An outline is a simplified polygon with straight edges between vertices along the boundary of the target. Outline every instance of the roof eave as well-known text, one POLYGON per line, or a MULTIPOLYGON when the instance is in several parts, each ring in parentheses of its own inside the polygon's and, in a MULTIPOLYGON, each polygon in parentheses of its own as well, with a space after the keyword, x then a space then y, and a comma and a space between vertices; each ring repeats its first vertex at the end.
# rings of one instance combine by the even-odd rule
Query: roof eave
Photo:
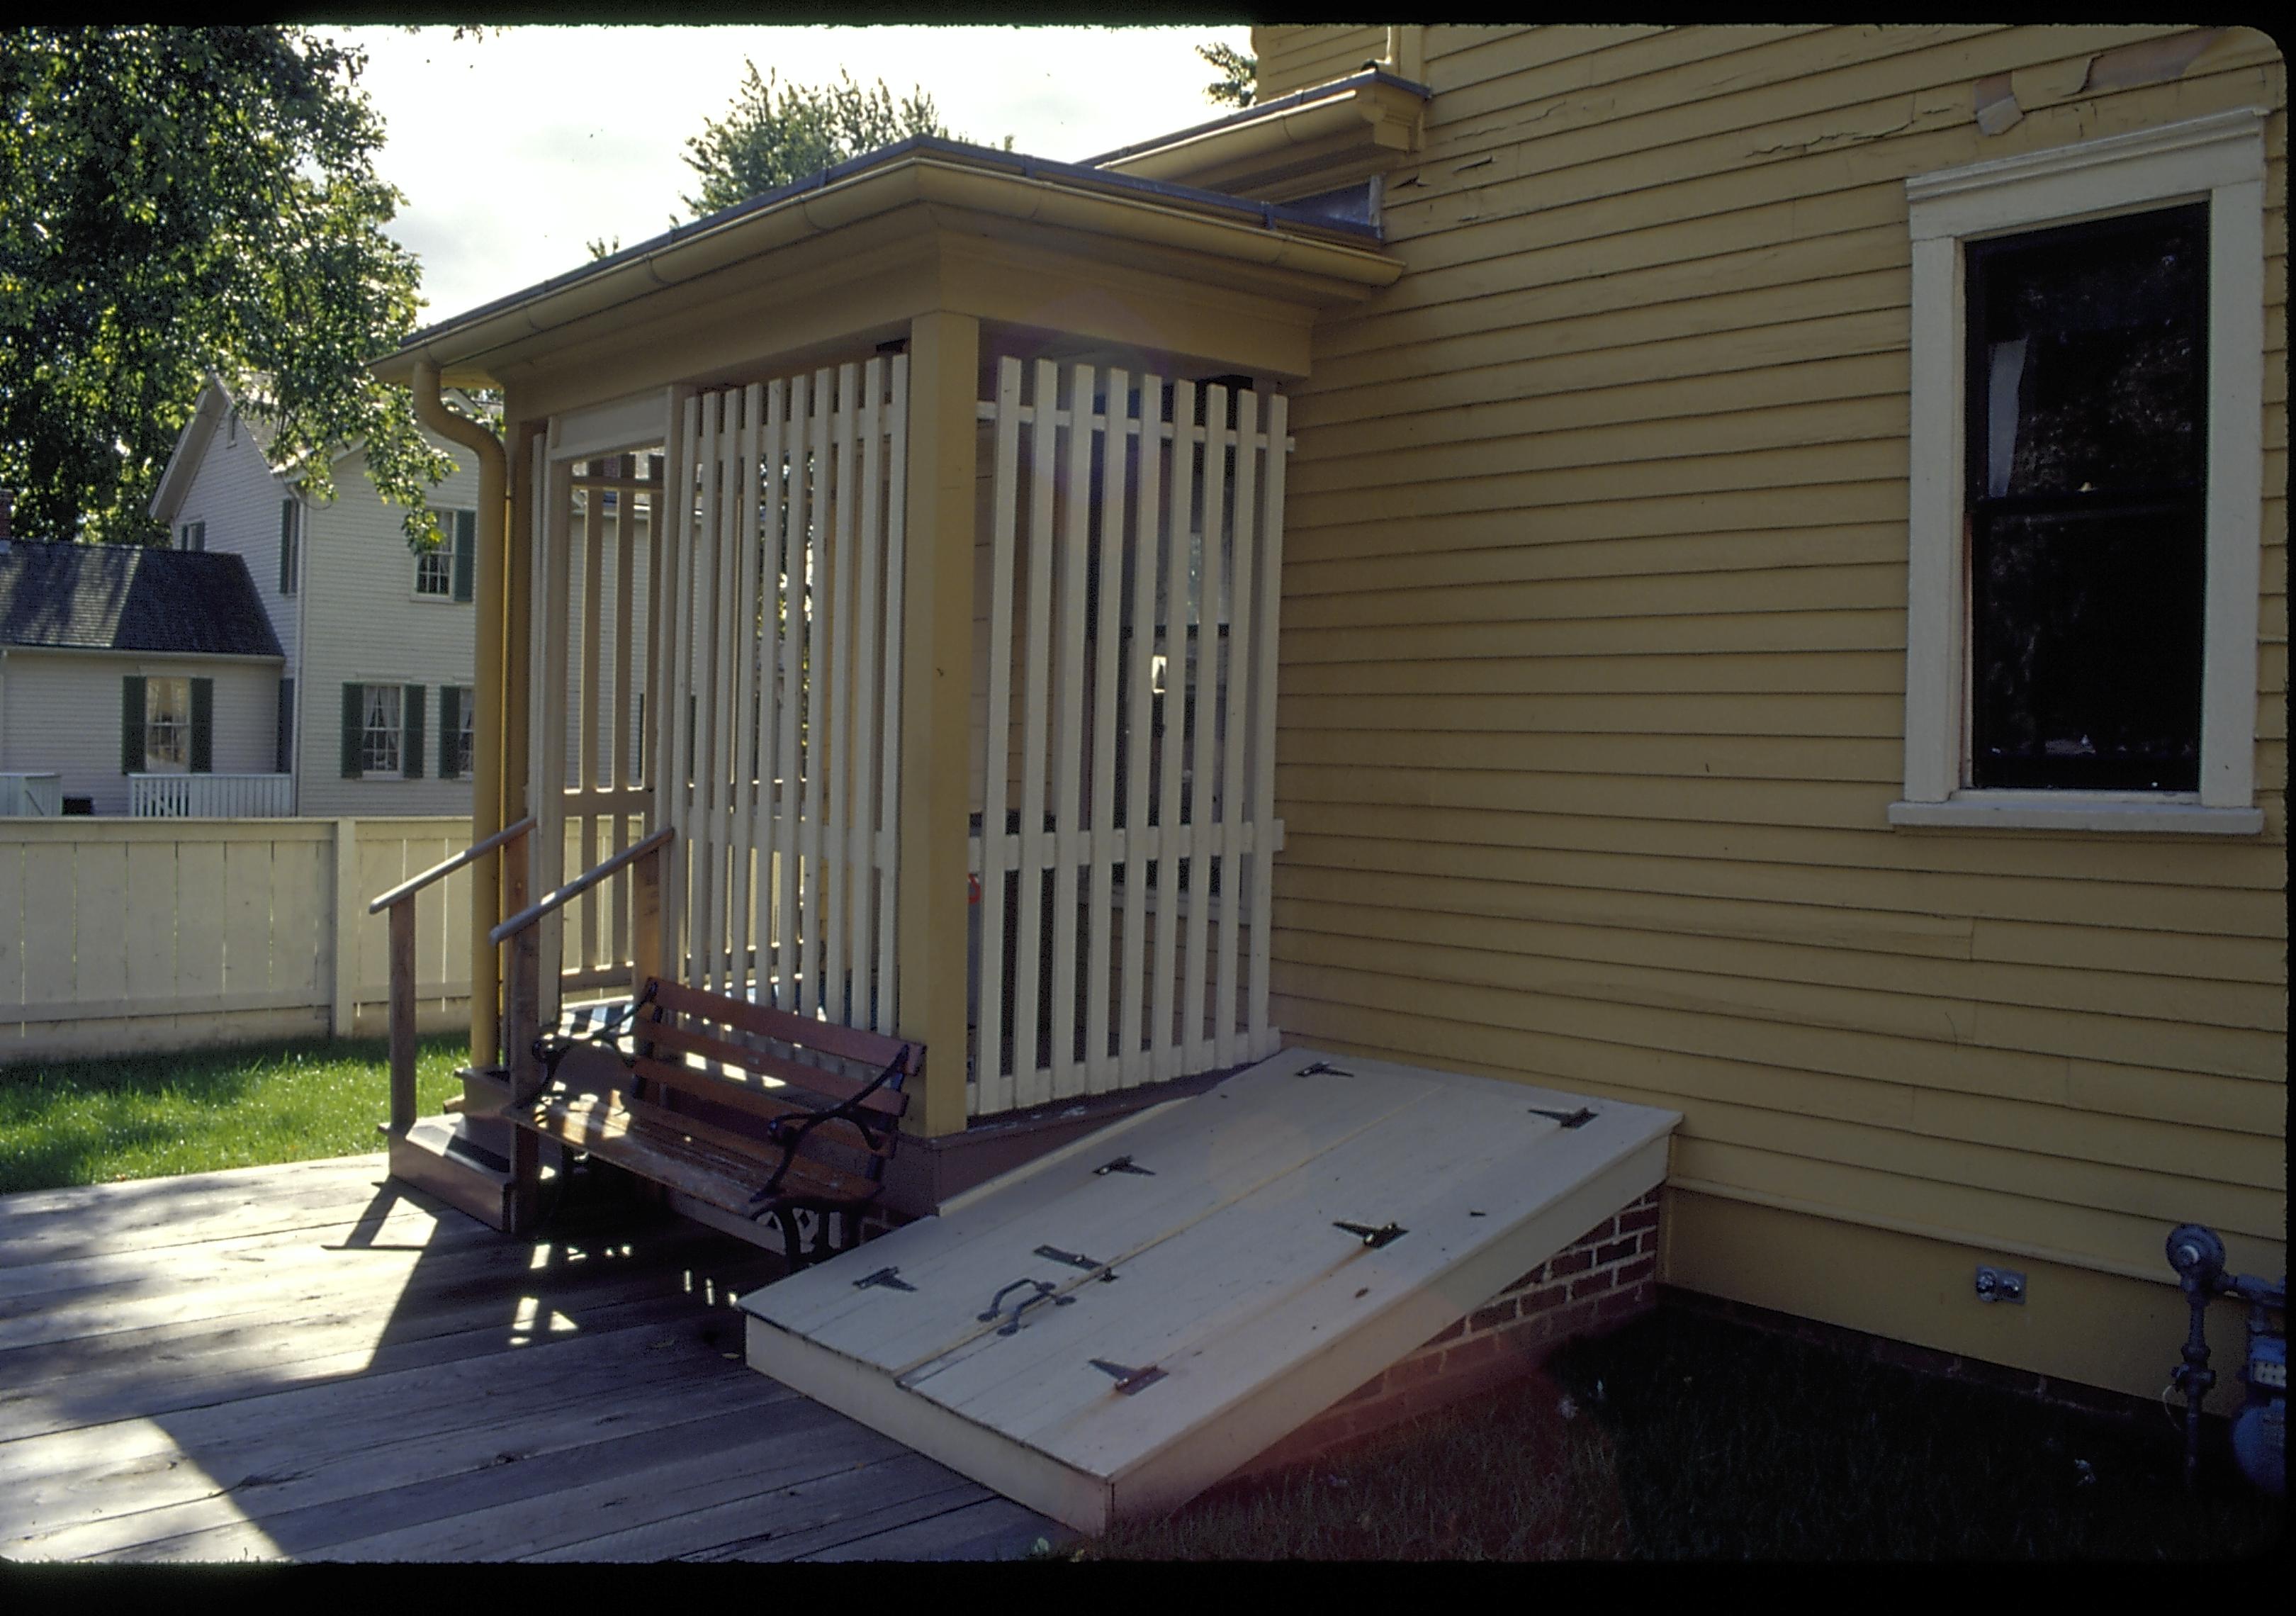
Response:
POLYGON ((409 383, 416 363, 431 362, 448 381, 500 384, 486 367, 488 356, 510 345, 791 244, 916 203, 932 203, 1050 224, 1125 240, 1185 245, 1208 254, 1308 272, 1339 283, 1367 288, 1392 283, 1403 267, 1378 250, 1376 232, 1284 216, 1279 207, 920 137, 816 176, 817 182, 773 193, 412 336, 396 352, 371 362, 371 370, 384 381, 409 383))
POLYGON ((200 469, 216 423, 234 402, 229 390, 214 371, 209 371, 193 415, 181 431, 147 511, 162 526, 170 526, 200 469))

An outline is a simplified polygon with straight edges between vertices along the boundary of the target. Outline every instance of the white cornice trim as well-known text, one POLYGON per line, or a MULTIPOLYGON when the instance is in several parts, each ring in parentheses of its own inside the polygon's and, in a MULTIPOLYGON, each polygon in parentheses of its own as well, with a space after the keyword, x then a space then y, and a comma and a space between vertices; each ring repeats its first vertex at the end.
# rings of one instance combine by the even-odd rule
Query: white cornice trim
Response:
POLYGON ((1968 235, 1997 227, 2027 227, 2038 212, 2065 217, 2129 208, 2265 177, 2264 110, 2250 108, 1921 175, 1905 180, 1914 239, 1968 235))

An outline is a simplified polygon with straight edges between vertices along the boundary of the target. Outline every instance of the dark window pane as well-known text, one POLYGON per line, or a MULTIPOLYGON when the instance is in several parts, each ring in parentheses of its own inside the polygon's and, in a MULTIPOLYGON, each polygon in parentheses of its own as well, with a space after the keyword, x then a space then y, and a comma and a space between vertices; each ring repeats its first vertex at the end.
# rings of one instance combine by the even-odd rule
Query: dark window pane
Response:
POLYGON ((1971 381, 1974 422, 1972 469, 1978 497, 2162 488, 2199 483, 2203 470, 2205 383, 2206 213, 2205 205, 1971 248, 1972 286, 1977 303, 1971 381))
POLYGON ((2197 789, 2202 656, 2204 528, 2197 498, 2107 510, 1980 513, 1974 524, 1972 589, 1972 783, 1981 787, 2047 787, 2191 791, 2197 789))

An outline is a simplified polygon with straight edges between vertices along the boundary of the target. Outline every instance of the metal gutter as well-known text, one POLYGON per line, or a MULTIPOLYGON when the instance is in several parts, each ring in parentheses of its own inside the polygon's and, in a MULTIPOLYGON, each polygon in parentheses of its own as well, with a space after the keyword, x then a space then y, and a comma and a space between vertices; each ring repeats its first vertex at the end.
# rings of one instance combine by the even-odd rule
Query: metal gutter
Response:
POLYGON ((1418 94, 1423 100, 1432 101, 1433 91, 1428 86, 1380 70, 1369 70, 1259 104, 1223 117, 1086 159, 1083 167, 1097 168, 1242 127, 1317 103, 1352 95, 1356 91, 1382 84, 1418 94))

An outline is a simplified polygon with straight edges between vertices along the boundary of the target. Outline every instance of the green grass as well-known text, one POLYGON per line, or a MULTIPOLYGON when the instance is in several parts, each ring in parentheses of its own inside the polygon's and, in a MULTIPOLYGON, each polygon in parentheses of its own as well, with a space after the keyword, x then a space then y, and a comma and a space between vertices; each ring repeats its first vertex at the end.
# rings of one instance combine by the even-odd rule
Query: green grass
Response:
MULTIPOLYGON (((2200 1560, 2256 1558, 2284 1544, 2282 1509, 2229 1473, 2220 1458, 2196 1500, 2183 1491, 2179 1434, 2164 1415, 2132 1426, 1825 1349, 1710 1317, 1668 1308, 1602 1341, 1575 1343, 1524 1385, 1443 1411, 1345 1454, 1259 1481, 1220 1487, 1164 1519, 1128 1524, 1065 1554, 1112 1559, 1263 1559, 2200 1560)), ((2163 1377, 2180 1341, 2161 1341, 2163 1377)))
MULTIPOLYGON (((389 1114, 386 1039, 320 1039, 102 1059, 42 1061, 0 1068, 0 1194, 316 1159, 380 1150, 378 1126, 389 1114)), ((417 1113, 434 1114, 456 1087, 452 1074, 467 1058, 467 1039, 444 1035, 422 1041, 418 1052, 417 1113)))

